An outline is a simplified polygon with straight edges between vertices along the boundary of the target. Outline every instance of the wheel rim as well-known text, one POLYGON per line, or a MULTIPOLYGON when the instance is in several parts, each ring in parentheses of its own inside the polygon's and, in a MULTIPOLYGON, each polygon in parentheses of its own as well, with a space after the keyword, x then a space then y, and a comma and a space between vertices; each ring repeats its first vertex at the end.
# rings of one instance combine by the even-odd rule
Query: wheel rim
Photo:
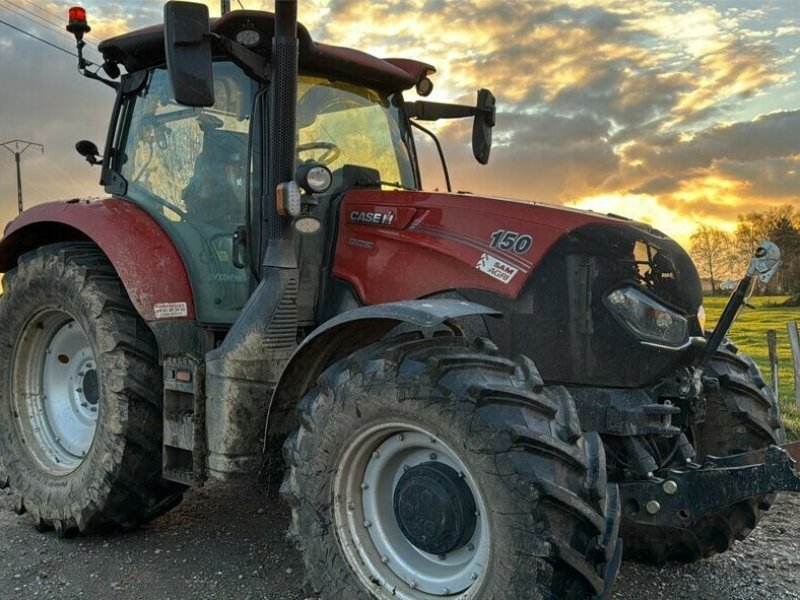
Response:
POLYGON ((335 520, 339 541, 350 566, 365 587, 374 593, 376 582, 386 591, 386 597, 406 599, 457 597, 468 591, 473 598, 475 589, 481 588, 489 563, 490 535, 483 496, 467 468, 453 449, 432 433, 418 426, 408 423, 391 422, 374 426, 359 433, 346 447, 336 469, 333 486, 335 520), (465 483, 474 502, 475 514, 473 521, 474 529, 465 533, 450 552, 438 555, 421 550, 404 532, 394 505, 395 493, 404 474, 415 468, 422 469, 427 466, 438 466, 437 470, 443 472, 453 471, 465 483))
POLYGON ((40 313, 28 322, 17 341, 12 367, 14 392, 13 401, 19 418, 18 423, 30 454, 44 470, 53 475, 62 475, 74 471, 83 461, 93 442, 100 408, 97 364, 87 335, 78 323, 62 310, 50 309, 40 313))

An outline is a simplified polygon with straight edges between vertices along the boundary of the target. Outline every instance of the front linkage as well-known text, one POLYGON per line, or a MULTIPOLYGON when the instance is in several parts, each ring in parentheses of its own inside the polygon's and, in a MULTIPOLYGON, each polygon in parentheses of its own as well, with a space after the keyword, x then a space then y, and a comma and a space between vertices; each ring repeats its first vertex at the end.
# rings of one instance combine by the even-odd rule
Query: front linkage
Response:
POLYGON ((710 457, 701 465, 690 465, 684 468, 670 469, 664 477, 653 477, 648 480, 619 484, 620 494, 627 518, 640 524, 681 529, 687 528, 698 520, 736 502, 781 491, 800 492, 800 477, 796 470, 796 460, 800 459, 800 442, 795 442, 781 447, 773 446, 763 450, 724 457, 710 457))
MULTIPOLYGON (((800 476, 796 470, 796 460, 800 459, 800 441, 782 446, 773 445, 765 449, 722 457, 707 456, 702 465, 689 463, 686 467, 671 469, 662 477, 650 477, 645 480, 620 483, 619 488, 622 505, 627 519, 638 524, 679 529, 688 528, 701 519, 737 502, 756 497, 767 496, 781 491, 800 492, 800 476)), ((740 309, 745 305, 755 280, 768 282, 780 266, 780 252, 776 245, 765 241, 759 246, 751 260, 747 272, 730 298, 715 329, 711 333, 706 344, 698 354, 693 367, 694 382, 701 382, 713 356, 718 352, 740 309)))

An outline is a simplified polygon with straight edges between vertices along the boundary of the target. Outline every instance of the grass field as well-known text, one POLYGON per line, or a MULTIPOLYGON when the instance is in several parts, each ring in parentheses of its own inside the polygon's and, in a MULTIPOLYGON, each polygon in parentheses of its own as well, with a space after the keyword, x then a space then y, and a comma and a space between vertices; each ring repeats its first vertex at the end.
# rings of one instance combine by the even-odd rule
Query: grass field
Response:
MULTIPOLYGON (((750 302, 757 310, 744 308, 734 324, 729 336, 740 349, 755 359, 761 369, 765 379, 769 382, 770 372, 766 334, 769 329, 773 329, 777 332, 779 365, 779 392, 783 417, 789 439, 796 440, 800 439, 800 410, 795 405, 794 379, 792 357, 786 325, 790 321, 800 321, 800 308, 791 308, 768 305, 781 303, 786 298, 776 297, 753 297, 750 302)), ((709 329, 715 325, 727 301, 727 297, 708 297, 703 301, 707 312, 709 329)))

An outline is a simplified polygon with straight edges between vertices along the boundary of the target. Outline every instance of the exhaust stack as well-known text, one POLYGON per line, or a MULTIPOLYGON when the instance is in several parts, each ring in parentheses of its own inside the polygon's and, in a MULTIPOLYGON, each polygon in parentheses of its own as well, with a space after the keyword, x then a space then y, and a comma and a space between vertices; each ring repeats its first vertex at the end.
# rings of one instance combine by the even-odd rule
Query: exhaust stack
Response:
POLYGON ((295 262, 291 245, 292 230, 290 218, 279 215, 277 205, 278 200, 276 188, 279 184, 294 181, 295 173, 296 106, 298 69, 297 18, 297 0, 275 0, 275 28, 272 55, 273 75, 271 105, 273 130, 271 141, 271 167, 270 188, 267 200, 269 204, 264 212, 268 221, 268 244, 264 263, 264 267, 295 267, 295 262))

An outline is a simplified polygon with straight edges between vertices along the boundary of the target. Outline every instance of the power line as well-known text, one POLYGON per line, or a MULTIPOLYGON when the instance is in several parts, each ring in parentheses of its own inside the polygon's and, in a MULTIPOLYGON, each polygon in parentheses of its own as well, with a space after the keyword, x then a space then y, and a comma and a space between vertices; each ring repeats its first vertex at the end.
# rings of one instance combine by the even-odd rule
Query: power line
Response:
POLYGON ((11 5, 39 19, 45 23, 61 28, 61 24, 57 23, 38 14, 10 0, 5 0, 6 3, 11 5))
MULTIPOLYGON (((49 14, 57 19, 59 28, 63 23, 63 14, 58 14, 46 7, 33 0, 27 0, 27 4, 34 6, 39 9, 39 10, 49 14)), ((99 41, 102 40, 92 33, 88 33, 85 37, 91 37, 99 41)), ((66 12, 66 8, 63 10, 66 12)))
POLYGON ((28 3, 32 5, 36 6, 42 10, 57 18, 62 18, 62 15, 59 15, 45 6, 40 5, 39 3, 33 0, 28 0, 28 3))
POLYGON ((75 53, 65 49, 42 38, 28 32, 24 30, 1 19, 0 18, 0 23, 9 27, 23 34, 54 48, 77 58, 79 56, 75 53))
MULTIPOLYGON (((61 37, 71 38, 61 23, 55 23, 11 0, 4 0, 7 5, 6 9, 12 11, 12 13, 22 18, 27 20, 37 26, 42 27, 50 31, 55 33, 61 37), (33 16, 36 20, 27 15, 33 16)), ((92 41, 88 43, 95 45, 92 41)))
POLYGON ((68 34, 64 31, 50 26, 48 21, 40 22, 35 20, 19 11, 23 11, 27 13, 32 14, 37 18, 41 19, 41 17, 14 3, 9 0, 5 2, 11 6, 4 7, 9 11, 16 16, 26 20, 35 26, 44 28, 48 32, 57 34, 61 38, 70 39, 68 34))

